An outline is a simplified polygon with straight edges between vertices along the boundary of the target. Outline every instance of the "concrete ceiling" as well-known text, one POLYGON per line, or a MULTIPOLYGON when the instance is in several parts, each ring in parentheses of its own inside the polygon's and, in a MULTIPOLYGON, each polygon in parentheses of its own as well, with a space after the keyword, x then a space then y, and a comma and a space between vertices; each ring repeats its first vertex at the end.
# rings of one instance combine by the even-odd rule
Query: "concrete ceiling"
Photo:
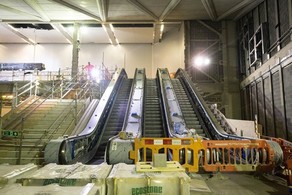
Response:
POLYGON ((111 44, 126 43, 157 43, 163 40, 163 34, 175 28, 180 29, 183 20, 210 20, 217 21, 225 19, 236 19, 241 16, 261 2, 263 0, 0 0, 0 43, 23 43, 35 44, 39 43, 43 44, 48 43, 72 43, 74 30, 79 29, 79 39, 81 43, 100 43, 111 44))

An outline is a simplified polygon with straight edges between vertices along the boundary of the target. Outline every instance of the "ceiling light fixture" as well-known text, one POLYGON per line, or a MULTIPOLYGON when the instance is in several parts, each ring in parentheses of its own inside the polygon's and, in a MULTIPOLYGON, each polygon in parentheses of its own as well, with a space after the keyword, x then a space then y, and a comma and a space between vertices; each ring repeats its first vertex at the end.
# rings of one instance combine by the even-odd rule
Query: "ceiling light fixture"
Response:
POLYGON ((163 32, 164 28, 164 24, 162 24, 160 28, 160 32, 163 32))
POLYGON ((113 24, 102 24, 102 26, 105 32, 107 33, 109 40, 112 45, 119 45, 118 39, 116 38, 114 33, 114 29, 112 25, 113 24))
POLYGON ((109 24, 111 31, 114 32, 114 28, 112 24, 109 24))

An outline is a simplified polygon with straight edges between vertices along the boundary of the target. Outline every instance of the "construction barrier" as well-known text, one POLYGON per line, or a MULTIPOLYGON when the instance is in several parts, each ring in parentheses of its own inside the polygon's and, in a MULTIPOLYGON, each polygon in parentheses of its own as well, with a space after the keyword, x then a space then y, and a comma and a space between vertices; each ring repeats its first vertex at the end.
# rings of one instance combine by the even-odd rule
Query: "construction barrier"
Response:
POLYGON ((259 168, 263 171, 270 171, 280 162, 282 162, 283 154, 281 150, 279 150, 279 146, 276 142, 258 139, 259 140, 205 140, 189 138, 143 138, 139 139, 135 139, 134 151, 130 151, 130 158, 137 162, 144 162, 153 161, 153 154, 163 153, 167 155, 167 160, 179 162, 182 166, 190 172, 198 172, 200 168, 208 172, 221 171, 255 171, 259 168))
POLYGON ((136 162, 143 161, 153 161, 154 154, 163 153, 167 155, 167 159, 171 161, 177 161, 185 168, 190 172, 199 172, 199 151, 204 149, 201 139, 195 140, 192 138, 144 138, 140 139, 136 138, 134 146, 135 150, 130 152, 130 158, 136 162))
POLYGON ((204 149, 201 151, 203 159, 202 160, 202 167, 205 169, 203 170, 212 172, 217 171, 256 171, 258 167, 262 170, 269 170, 273 168, 275 163, 275 158, 274 151, 266 140, 205 140, 201 143, 204 145, 204 149))

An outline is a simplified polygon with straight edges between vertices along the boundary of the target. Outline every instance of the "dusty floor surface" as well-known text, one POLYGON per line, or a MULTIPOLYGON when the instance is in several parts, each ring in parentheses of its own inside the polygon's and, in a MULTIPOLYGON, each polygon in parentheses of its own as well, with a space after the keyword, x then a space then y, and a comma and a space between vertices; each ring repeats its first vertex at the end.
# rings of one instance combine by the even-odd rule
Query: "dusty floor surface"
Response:
POLYGON ((199 194, 225 195, 283 195, 288 194, 292 195, 292 193, 289 193, 289 189, 286 185, 285 187, 286 181, 282 179, 277 177, 265 176, 256 176, 249 174, 231 173, 225 174, 227 173, 220 173, 215 175, 207 174, 191 174, 190 177, 192 178, 191 185, 191 195, 199 194))

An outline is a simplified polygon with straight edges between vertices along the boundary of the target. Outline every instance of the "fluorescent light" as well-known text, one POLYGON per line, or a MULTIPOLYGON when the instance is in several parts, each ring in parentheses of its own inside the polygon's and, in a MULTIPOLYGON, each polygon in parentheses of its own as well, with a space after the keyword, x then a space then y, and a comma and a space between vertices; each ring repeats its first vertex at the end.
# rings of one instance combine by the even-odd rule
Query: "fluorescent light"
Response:
POLYGON ((114 28, 112 24, 109 24, 110 28, 112 31, 113 32, 114 32, 114 28))
POLYGON ((162 24, 160 28, 160 31, 163 32, 164 28, 164 24, 162 24))
POLYGON ((11 29, 17 32, 20 31, 12 26, 13 25, 7 24, 11 29))
POLYGON ((118 45, 119 45, 119 42, 117 38, 115 36, 115 39, 118 45))

